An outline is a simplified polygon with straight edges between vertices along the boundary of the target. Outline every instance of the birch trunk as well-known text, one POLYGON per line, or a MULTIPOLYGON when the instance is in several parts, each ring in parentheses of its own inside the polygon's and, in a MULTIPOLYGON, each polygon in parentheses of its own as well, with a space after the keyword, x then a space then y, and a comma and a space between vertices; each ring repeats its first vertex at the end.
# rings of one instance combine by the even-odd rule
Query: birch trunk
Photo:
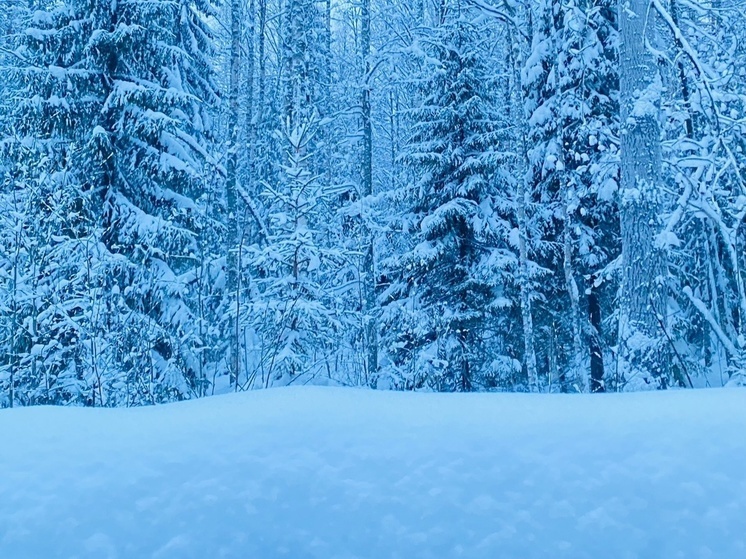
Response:
POLYGON ((592 276, 590 283, 590 289, 588 295, 588 308, 589 320, 591 328, 589 339, 590 379, 590 389, 591 393, 606 392, 606 385, 604 375, 604 370, 603 351, 601 343, 601 329, 602 325, 601 308, 600 302, 596 290, 596 277, 592 276))
MULTIPOLYGON (((533 392, 538 391, 538 370, 534 342, 534 333, 528 265, 528 223, 526 210, 530 202, 530 183, 531 178, 529 170, 527 131, 528 121, 523 109, 522 100, 513 98, 511 102, 520 125, 520 146, 523 162, 523 173, 517 182, 516 201, 516 213, 518 229, 519 260, 518 279, 519 296, 521 312, 524 347, 524 365, 526 369, 529 390, 533 392)), ((512 59, 514 80, 513 97, 523 91, 521 76, 521 68, 523 67, 525 46, 516 41, 510 54, 512 59)), ((526 21, 530 22, 530 10, 528 13, 526 21)))
POLYGON ((243 98, 245 107, 244 112, 244 117, 246 124, 246 135, 247 141, 245 151, 246 160, 244 164, 246 169, 244 186, 249 196, 256 196, 256 179, 257 175, 256 160, 256 148, 258 137, 257 119, 254 111, 255 103, 255 74, 256 54, 255 50, 256 32, 256 11, 255 0, 249 0, 247 18, 248 26, 246 37, 246 56, 245 87, 243 98))

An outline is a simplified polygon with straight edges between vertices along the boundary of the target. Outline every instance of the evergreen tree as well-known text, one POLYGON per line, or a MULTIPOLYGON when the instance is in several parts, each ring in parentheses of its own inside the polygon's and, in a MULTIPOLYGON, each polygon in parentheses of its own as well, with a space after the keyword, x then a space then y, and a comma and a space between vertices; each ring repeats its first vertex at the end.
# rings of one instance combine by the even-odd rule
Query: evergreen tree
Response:
POLYGON ((505 264, 499 262, 505 251, 496 248, 501 226, 505 225, 494 199, 500 197, 495 176, 497 158, 494 108, 485 61, 479 47, 479 28, 456 13, 451 13, 443 24, 419 39, 426 59, 421 86, 423 101, 412 113, 414 125, 404 158, 418 178, 397 195, 406 208, 400 222, 404 232, 410 236, 410 249, 385 263, 389 286, 383 296, 385 309, 383 329, 391 362, 390 369, 396 383, 407 388, 429 387, 440 390, 472 390, 484 384, 489 374, 489 360, 484 341, 489 338, 489 319, 505 264))
POLYGON ((68 399, 88 402, 97 391, 99 404, 150 402, 187 396, 195 388, 200 341, 195 332, 188 293, 203 213, 199 205, 208 153, 209 115, 205 107, 216 99, 210 68, 211 33, 204 19, 213 11, 206 1, 127 3, 70 0, 61 6, 33 13, 15 53, 18 63, 11 73, 17 103, 9 119, 6 149, 12 162, 9 185, 35 214, 30 223, 41 227, 34 235, 52 240, 40 244, 47 253, 33 252, 33 261, 52 268, 35 277, 51 286, 38 285, 39 296, 33 296, 29 320, 34 326, 23 350, 45 366, 46 388, 71 384, 63 379, 72 374, 80 386, 68 399), (67 359, 60 345, 75 353, 85 351, 105 360, 107 373, 113 377, 106 392, 91 375, 102 368, 90 358, 67 359), (41 336, 45 328, 57 357, 52 358, 41 336), (85 340, 107 331, 107 343, 85 340), (55 261, 54 252, 65 254, 68 260, 55 261))
POLYGON ((264 197, 269 210, 269 228, 265 245, 255 249, 250 259, 257 285, 247 321, 251 323, 261 351, 258 366, 250 377, 255 380, 260 374, 263 386, 293 383, 303 375, 310 376, 317 374, 328 354, 334 351, 341 328, 328 285, 324 283, 330 276, 328 270, 339 264, 339 252, 324 248, 320 238, 322 207, 332 201, 332 193, 309 168, 313 154, 309 148, 313 141, 313 124, 287 129, 285 134, 286 162, 282 170, 282 179, 279 185, 265 185, 264 197))
MULTIPOLYGON (((560 358, 557 367, 561 390, 582 389, 587 383, 583 372, 587 343, 596 346, 602 334, 593 329, 586 318, 584 294, 597 290, 603 267, 617 256, 618 221, 615 204, 618 187, 618 90, 615 15, 614 5, 605 0, 592 2, 540 3, 535 7, 532 52, 523 71, 530 146, 532 220, 545 241, 561 246, 562 250, 545 250, 540 260, 543 267, 554 272, 540 290, 546 303, 538 321, 546 336, 540 345, 544 348, 546 368, 555 358, 546 352, 551 349, 560 358)), ((603 376, 597 369, 596 377, 603 376)))

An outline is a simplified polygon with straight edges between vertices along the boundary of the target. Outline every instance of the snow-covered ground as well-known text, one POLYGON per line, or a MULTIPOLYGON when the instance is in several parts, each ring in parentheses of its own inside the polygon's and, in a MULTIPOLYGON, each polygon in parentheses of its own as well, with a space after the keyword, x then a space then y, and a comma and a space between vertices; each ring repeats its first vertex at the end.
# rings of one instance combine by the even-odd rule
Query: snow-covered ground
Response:
POLYGON ((726 389, 592 396, 466 394, 462 395, 412 394, 308 387, 270 390, 151 408, 120 410, 37 408, 0 411, 0 559, 110 558, 373 559, 432 559, 687 558, 745 559, 746 555, 746 389, 726 389))

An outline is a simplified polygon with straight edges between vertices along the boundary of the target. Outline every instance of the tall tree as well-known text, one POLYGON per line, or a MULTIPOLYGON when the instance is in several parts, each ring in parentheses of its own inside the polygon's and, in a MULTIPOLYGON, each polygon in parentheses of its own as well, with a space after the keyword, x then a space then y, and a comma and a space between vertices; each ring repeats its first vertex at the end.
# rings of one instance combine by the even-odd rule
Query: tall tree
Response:
POLYGON ((241 113, 240 108, 241 94, 241 66, 243 46, 242 35, 243 0, 231 0, 230 9, 230 44, 228 102, 228 148, 226 172, 226 204, 227 216, 226 255, 228 304, 229 308, 227 314, 230 318, 229 337, 229 368, 232 386, 237 390, 239 385, 241 344, 240 343, 241 270, 238 256, 241 231, 241 223, 239 195, 239 162, 241 158, 240 135, 241 113))
POLYGON ((496 214, 500 205, 496 202, 498 182, 492 179, 498 157, 494 144, 496 125, 495 105, 489 87, 485 59, 476 39, 480 31, 453 5, 449 13, 443 13, 443 23, 420 38, 419 45, 426 54, 421 85, 422 102, 412 113, 414 125, 404 158, 414 171, 414 180, 395 196, 405 205, 400 222, 410 247, 404 254, 388 260, 386 272, 390 285, 383 296, 386 306, 384 325, 393 376, 397 384, 411 389, 427 386, 440 390, 472 390, 489 382, 491 360, 483 342, 488 336, 490 314, 497 295, 496 280, 505 270, 505 248, 498 245, 507 236, 506 221, 496 214))
POLYGON ((84 387, 68 396, 73 399, 94 398, 88 390, 95 389, 99 403, 155 401, 188 396, 194 389, 200 342, 195 330, 189 289, 203 214, 198 203, 204 182, 204 166, 209 163, 210 103, 217 101, 209 58, 213 39, 206 18, 215 12, 207 0, 146 3, 103 3, 92 0, 71 0, 63 5, 33 13, 16 49, 17 64, 11 73, 17 99, 9 126, 12 132, 6 145, 11 156, 13 183, 41 213, 50 213, 53 219, 37 217, 44 226, 56 227, 40 263, 53 267, 42 278, 58 278, 54 296, 42 294, 34 299, 32 325, 48 328, 50 349, 44 350, 39 338, 41 330, 31 331, 28 351, 47 373, 46 385, 59 387, 61 400, 68 398, 63 374, 71 373, 84 387), (113 377, 105 392, 98 380, 88 381, 100 367, 93 357, 66 362, 48 357, 60 347, 101 357, 103 347, 118 368, 106 368, 113 377), (73 243, 81 260, 55 263, 53 253, 66 243, 73 243), (106 342, 87 341, 97 330, 108 334, 106 342), (66 222, 54 223, 62 215, 69 216, 66 222))
POLYGON ((650 49, 657 44, 657 19, 647 0, 620 0, 618 11, 621 43, 619 60, 621 125, 621 155, 620 214, 622 253, 622 281, 620 298, 619 343, 626 386, 631 389, 648 387, 663 388, 669 383, 667 359, 664 355, 663 339, 666 322, 666 297, 667 261, 665 252, 657 242, 662 194, 661 170, 662 166, 659 114, 663 85, 656 58, 650 49))
MULTIPOLYGON (((558 365, 561 390, 583 390, 587 383, 585 340, 599 341, 599 334, 586 318, 584 293, 598 288, 596 281, 602 268, 616 256, 618 228, 617 208, 613 202, 618 189, 618 89, 615 14, 614 6, 607 0, 593 2, 537 3, 533 20, 533 48, 526 65, 524 88, 527 100, 531 197, 535 209, 532 213, 544 238, 561 246, 561 251, 544 251, 541 262, 545 268, 553 271, 552 281, 544 282, 541 290, 547 312, 538 321, 545 326, 551 320, 550 332, 566 350, 560 352, 558 365)), ((540 345, 551 348, 553 344, 544 342, 540 345)), ((593 348, 591 355, 599 353, 593 348)))
MULTIPOLYGON (((371 64, 371 11, 370 0, 362 0, 360 20, 361 24, 360 52, 361 66, 361 121, 362 125, 361 182, 360 193, 363 207, 370 207, 373 190, 373 136, 371 102, 372 69, 371 64)), ((374 241, 370 223, 365 222, 371 218, 363 213, 363 252, 362 274, 364 309, 363 307, 365 338, 367 347, 366 364, 367 377, 371 378, 378 373, 378 333, 374 241)))

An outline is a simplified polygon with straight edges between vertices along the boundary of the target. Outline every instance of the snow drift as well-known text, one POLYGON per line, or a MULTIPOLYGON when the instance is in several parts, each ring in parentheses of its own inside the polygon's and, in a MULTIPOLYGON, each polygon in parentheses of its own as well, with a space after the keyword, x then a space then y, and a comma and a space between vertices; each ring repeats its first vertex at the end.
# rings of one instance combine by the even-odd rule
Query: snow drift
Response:
POLYGON ((292 388, 213 398, 159 407, 122 410, 35 408, 0 411, 0 559, 288 558, 350 559, 417 558, 519 559, 746 558, 746 390, 709 390, 593 396, 467 394, 463 395, 410 394, 322 388, 292 388))

